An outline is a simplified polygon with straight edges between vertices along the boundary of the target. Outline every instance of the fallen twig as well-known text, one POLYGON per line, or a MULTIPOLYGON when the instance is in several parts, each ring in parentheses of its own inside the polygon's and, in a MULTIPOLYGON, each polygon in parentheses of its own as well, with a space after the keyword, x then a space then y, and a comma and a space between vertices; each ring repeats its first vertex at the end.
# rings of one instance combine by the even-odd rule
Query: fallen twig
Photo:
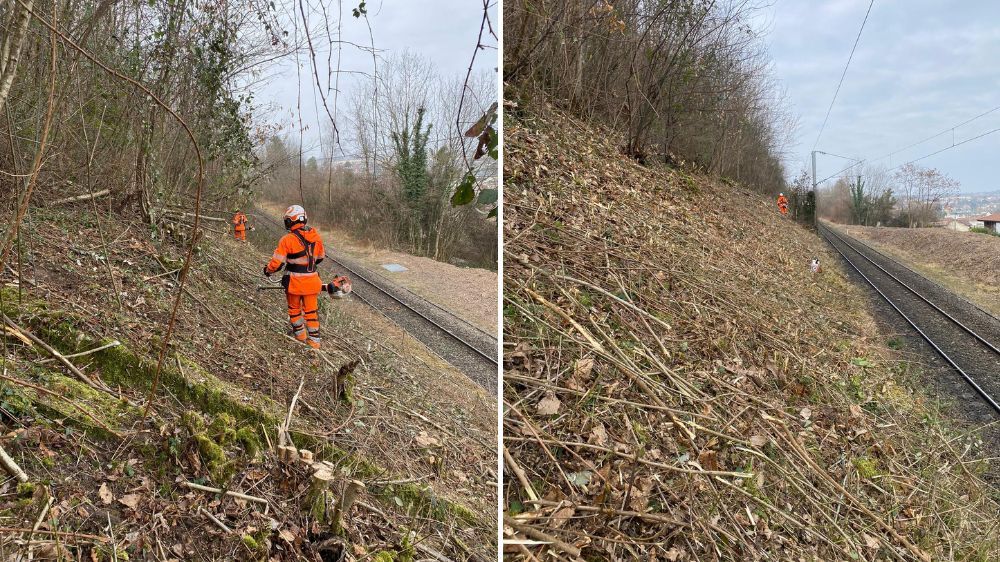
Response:
POLYGON ((151 280, 176 273, 180 272, 180 268, 175 269, 167 271, 154 275, 143 278, 143 282, 147 282, 151 280))
POLYGON ((204 515, 209 519, 222 530, 228 534, 232 534, 232 530, 221 521, 214 516, 206 510, 199 506, 199 512, 204 515))
POLYGON ((20 482, 28 482, 28 476, 10 456, 2 446, 0 446, 0 464, 2 464, 5 470, 20 482))
POLYGON ((414 544, 414 548, 422 552, 435 560, 439 562, 453 562, 453 560, 445 556, 441 553, 423 544, 423 543, 418 542, 414 544))
POLYGON ((503 456, 506 463, 514 474, 531 501, 538 500, 539 498, 533 489, 523 470, 513 457, 510 454, 505 444, 503 447, 503 456))
POLYGON ((33 546, 31 543, 32 535, 38 530, 55 499, 53 495, 49 495, 48 500, 39 515, 32 529, 28 533, 26 538, 28 545, 28 560, 33 560, 33 546))
MULTIPOLYGON (((102 542, 108 542, 111 540, 106 537, 89 534, 65 531, 57 531, 51 530, 39 529, 34 531, 35 533, 51 535, 61 537, 79 538, 102 542)), ((29 528, 9 527, 0 527, 0 535, 5 534, 20 534, 33 530, 29 528)))
POLYGON ((37 344, 62 363, 76 376, 81 380, 96 390, 108 392, 107 388, 98 385, 88 376, 81 371, 64 356, 32 333, 23 329, 19 326, 5 314, 1 313, 0 314, 7 325, 23 334, 37 344))
MULTIPOLYGON (((121 345, 121 343, 117 340, 113 341, 93 349, 88 350, 72 354, 64 355, 65 359, 75 358, 84 356, 88 355, 107 349, 121 345)), ((53 360, 49 359, 38 362, 43 363, 48 362, 53 360)))
POLYGON ((514 530, 534 539, 546 542, 551 546, 575 559, 580 557, 581 553, 580 549, 559 539, 538 530, 530 526, 519 523, 504 513, 503 519, 504 523, 514 529, 514 530))
POLYGON ((264 498, 249 495, 238 492, 196 484, 191 482, 186 481, 181 483, 187 487, 192 489, 226 495, 237 498, 249 501, 266 505, 269 505, 269 501, 264 498))
POLYGON ((106 189, 97 192, 63 198, 47 203, 47 206, 52 206, 66 203, 84 201, 99 198, 110 194, 110 189, 106 189))

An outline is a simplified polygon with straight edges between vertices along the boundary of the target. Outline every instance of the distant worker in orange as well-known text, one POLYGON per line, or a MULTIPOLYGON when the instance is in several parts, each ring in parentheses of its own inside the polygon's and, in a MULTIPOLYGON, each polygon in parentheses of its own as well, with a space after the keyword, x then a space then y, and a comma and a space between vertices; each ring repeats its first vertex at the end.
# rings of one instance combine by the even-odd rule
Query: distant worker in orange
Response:
POLYGON ((246 234, 245 234, 248 222, 247 217, 241 210, 237 209, 232 221, 235 239, 239 241, 246 241, 246 234))
POLYGON ((300 205, 292 205, 284 211, 284 226, 289 232, 280 239, 272 258, 264 268, 264 274, 268 277, 284 267, 286 272, 281 282, 286 292, 289 318, 293 336, 299 341, 305 342, 313 348, 319 349, 321 340, 318 312, 318 295, 323 289, 316 267, 325 258, 325 250, 319 233, 306 225, 308 216, 300 205))
POLYGON ((782 215, 787 215, 788 211, 788 207, 789 201, 783 193, 779 193, 777 200, 777 204, 780 211, 782 215))

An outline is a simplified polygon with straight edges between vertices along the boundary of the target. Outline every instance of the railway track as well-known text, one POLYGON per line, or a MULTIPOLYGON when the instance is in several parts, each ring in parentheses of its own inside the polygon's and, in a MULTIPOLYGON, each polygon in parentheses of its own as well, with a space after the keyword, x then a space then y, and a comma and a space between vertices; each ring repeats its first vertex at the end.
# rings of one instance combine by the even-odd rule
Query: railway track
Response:
POLYGON ((862 244, 854 243, 827 226, 819 226, 819 233, 841 256, 921 337, 951 368, 962 376, 965 381, 996 413, 1000 414, 1000 336, 1000 324, 993 318, 894 260, 862 244))
MULTIPOLYGON (((379 279, 377 274, 370 273, 342 258, 337 258, 327 255, 326 260, 349 274, 353 285, 352 295, 387 317, 475 382, 495 395, 497 387, 498 362, 496 337, 472 325, 443 308, 405 289, 379 279)), ((256 212, 254 218, 263 218, 272 225, 275 235, 282 236, 285 228, 263 212, 256 212)))
POLYGON ((464 372, 476 382, 495 393, 498 367, 496 338, 455 316, 446 310, 407 291, 375 280, 373 274, 361 272, 357 266, 349 265, 343 260, 327 256, 328 260, 347 271, 351 276, 353 288, 352 294, 370 306, 379 310, 415 337, 432 348, 447 361, 464 372))

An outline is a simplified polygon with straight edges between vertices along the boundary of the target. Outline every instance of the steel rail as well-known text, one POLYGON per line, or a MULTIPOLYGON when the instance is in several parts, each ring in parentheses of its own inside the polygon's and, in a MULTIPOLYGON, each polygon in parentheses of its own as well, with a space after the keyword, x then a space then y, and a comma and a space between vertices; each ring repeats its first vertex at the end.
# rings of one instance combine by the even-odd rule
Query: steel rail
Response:
POLYGON ((834 231, 824 226, 835 237, 855 252, 908 290, 948 319, 974 337, 981 343, 988 347, 995 353, 1000 355, 1000 349, 985 339, 976 332, 933 303, 928 298, 894 275, 863 253, 834 231))
MULTIPOLYGON (((499 366, 498 360, 485 353, 474 345, 453 332, 453 331, 442 325, 391 293, 357 271, 344 263, 334 258, 327 256, 327 260, 336 263, 383 294, 400 304, 425 320, 441 331, 447 334, 479 355, 491 362, 495 365, 499 366)), ((370 306, 372 304, 365 299, 361 300, 366 300, 370 306)))
MULTIPOLYGON (((949 292, 955 298, 961 301, 985 315, 990 317, 999 322, 1000 318, 997 314, 987 310, 974 302, 962 296, 952 292, 940 283, 928 277, 906 264, 896 259, 869 243, 857 238, 851 237, 848 233, 845 237, 849 238, 859 246, 864 248, 892 263, 899 267, 908 271, 914 275, 920 277, 929 284, 934 286, 943 291, 949 292)), ((822 225, 835 234, 837 230, 824 224, 822 225)), ((857 249, 852 244, 852 248, 857 249)))
POLYGON ((859 267, 824 234, 820 231, 820 234, 867 283, 898 313, 914 328, 922 338, 958 372, 975 391, 981 395, 996 412, 1000 414, 1000 404, 975 382, 973 378, 969 375, 943 350, 912 320, 866 275, 862 272, 859 267))

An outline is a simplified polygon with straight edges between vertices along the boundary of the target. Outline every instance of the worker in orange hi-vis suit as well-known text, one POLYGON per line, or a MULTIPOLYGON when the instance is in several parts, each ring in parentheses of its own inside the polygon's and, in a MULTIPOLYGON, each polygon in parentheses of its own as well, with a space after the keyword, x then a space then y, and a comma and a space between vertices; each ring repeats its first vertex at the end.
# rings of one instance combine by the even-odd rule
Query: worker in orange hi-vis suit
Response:
POLYGON ((286 292, 289 318, 293 334, 296 339, 307 343, 315 349, 319 349, 321 340, 318 312, 318 296, 322 289, 322 284, 315 267, 325 258, 325 250, 319 233, 306 225, 307 217, 303 208, 298 205, 292 205, 284 212, 284 226, 290 232, 281 238, 271 259, 264 269, 265 276, 269 276, 285 267, 286 272, 282 279, 282 284, 286 292))
POLYGON ((235 240, 246 241, 246 236, 247 218, 245 214, 240 210, 238 208, 232 220, 235 240))
POLYGON ((787 215, 788 209, 788 200, 783 193, 779 193, 777 200, 777 204, 780 211, 782 215, 787 215))

